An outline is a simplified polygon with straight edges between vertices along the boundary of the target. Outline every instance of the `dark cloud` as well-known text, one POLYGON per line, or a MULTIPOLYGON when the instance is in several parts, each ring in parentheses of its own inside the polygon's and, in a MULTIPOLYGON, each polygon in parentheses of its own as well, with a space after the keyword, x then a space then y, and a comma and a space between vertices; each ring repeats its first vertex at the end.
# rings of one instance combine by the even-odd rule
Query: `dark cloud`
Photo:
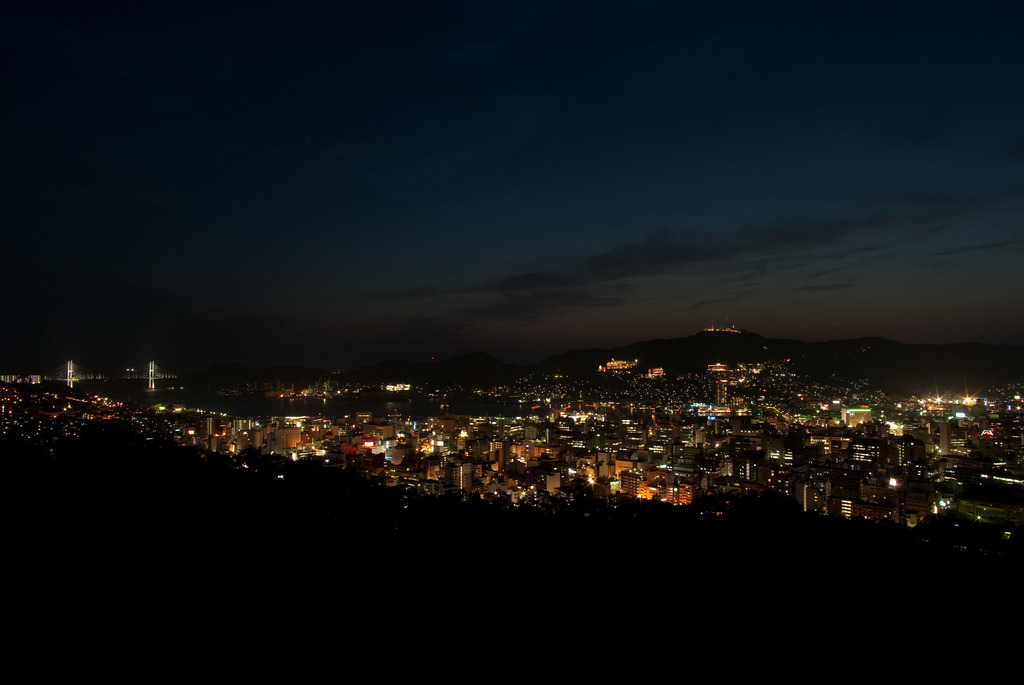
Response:
POLYGON ((952 140, 960 125, 959 119, 951 116, 942 116, 930 111, 923 111, 907 114, 890 116, 874 122, 867 129, 868 137, 884 147, 909 150, 921 150, 946 144, 952 140))
POLYGON ((0 10, 0 46, 6 102, 0 134, 0 248, 10 264, 1 359, 144 357, 347 360, 500 341, 510 349, 547 343, 597 344, 626 329, 666 334, 727 308, 778 327, 822 322, 815 299, 843 306, 847 328, 890 326, 896 332, 904 312, 934 319, 903 330, 943 330, 949 315, 918 306, 915 283, 929 279, 928 300, 999 298, 1004 313, 1024 306, 1012 281, 1021 238, 1024 194, 1019 172, 1024 134, 1024 90, 1019 89, 1021 8, 945 4, 934 13, 891 4, 875 13, 823 4, 812 9, 728 3, 497 2, 478 4, 356 1, 312 9, 276 3, 111 7, 29 3, 0 10), (802 295, 800 316, 779 304, 787 296, 816 292, 830 298, 802 295), (856 307, 873 296, 879 310, 867 319, 856 307))
MULTIPOLYGON (((804 218, 790 217, 748 224, 730 231, 656 231, 593 255, 582 255, 563 260, 558 271, 531 271, 510 275, 463 288, 461 292, 492 293, 500 296, 463 312, 482 321, 491 318, 514 318, 537 323, 574 309, 616 309, 630 299, 609 289, 631 283, 635 291, 641 283, 669 276, 694 284, 754 288, 772 272, 806 274, 806 278, 817 279, 852 268, 863 273, 877 258, 919 252, 923 229, 932 240, 949 222, 979 218, 1016 194, 1008 191, 978 195, 918 191, 878 193, 863 197, 874 212, 857 217, 804 218)), ((854 287, 850 281, 789 286, 789 290, 799 292, 838 292, 854 287)), ((694 309, 737 302, 749 296, 751 291, 726 297, 701 300, 690 306, 694 309)), ((1013 245, 1016 241, 999 241, 969 248, 979 250, 1013 245)), ((932 255, 953 253, 943 250, 932 255)))
POLYGON ((700 301, 691 305, 691 309, 699 309, 721 304, 731 304, 739 301, 743 298, 738 295, 733 297, 723 298, 719 298, 700 301))
POLYGON ((927 256, 936 257, 961 254, 972 252, 993 250, 1008 247, 1018 247, 1024 244, 1024 234, 1019 239, 981 244, 964 244, 956 247, 938 251, 929 252, 927 256))
POLYGON ((573 287, 654 277, 688 268, 705 269, 727 264, 729 270, 741 271, 740 280, 764 273, 771 265, 788 266, 791 262, 804 263, 812 255, 818 265, 822 260, 840 262, 853 254, 881 249, 884 245, 899 241, 907 227, 935 219, 925 214, 893 214, 868 215, 860 218, 800 219, 791 218, 751 225, 732 231, 705 232, 681 231, 658 231, 641 240, 627 242, 592 256, 581 256, 567 262, 559 272, 534 271, 511 275, 473 288, 478 290, 509 291, 558 287, 573 287), (835 252, 834 247, 844 245, 842 252, 835 252))
POLYGON ((529 293, 513 292, 505 292, 500 299, 490 301, 486 304, 464 309, 464 313, 474 319, 501 320, 517 320, 527 322, 535 322, 583 309, 618 307, 628 300, 628 293, 620 289, 615 291, 593 288, 567 288, 556 290, 537 290, 529 293))
POLYGON ((1024 141, 1017 141, 1006 146, 1006 158, 1011 161, 1020 164, 1024 163, 1024 141))
POLYGON ((540 272, 536 271, 512 275, 498 280, 475 285, 470 290, 475 291, 489 291, 514 292, 523 290, 546 289, 564 287, 571 288, 580 284, 580 278, 563 273, 540 272))
POLYGON ((853 283, 833 283, 831 284, 811 284, 793 288, 792 290, 798 291, 811 292, 842 290, 853 287, 853 283))

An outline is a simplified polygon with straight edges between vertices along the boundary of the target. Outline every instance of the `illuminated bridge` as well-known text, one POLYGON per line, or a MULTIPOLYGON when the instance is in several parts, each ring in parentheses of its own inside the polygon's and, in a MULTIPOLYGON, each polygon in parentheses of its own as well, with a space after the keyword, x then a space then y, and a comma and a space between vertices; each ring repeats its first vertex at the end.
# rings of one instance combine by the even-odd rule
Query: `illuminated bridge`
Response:
POLYGON ((66 382, 69 388, 73 387, 75 382, 86 380, 111 379, 131 379, 146 380, 148 389, 154 389, 156 380, 162 379, 175 378, 175 374, 157 365, 155 361, 150 361, 146 367, 129 367, 113 373, 105 374, 93 372, 69 360, 64 366, 53 369, 42 377, 46 380, 66 382))

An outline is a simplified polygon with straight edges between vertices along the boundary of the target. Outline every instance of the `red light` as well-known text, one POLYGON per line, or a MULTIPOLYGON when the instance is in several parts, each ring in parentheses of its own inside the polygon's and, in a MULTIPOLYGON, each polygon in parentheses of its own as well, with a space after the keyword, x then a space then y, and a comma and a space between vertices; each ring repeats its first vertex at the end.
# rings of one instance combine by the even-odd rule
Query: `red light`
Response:
POLYGON ((371 440, 367 440, 363 442, 363 447, 368 449, 374 447, 375 443, 375 442, 371 440))

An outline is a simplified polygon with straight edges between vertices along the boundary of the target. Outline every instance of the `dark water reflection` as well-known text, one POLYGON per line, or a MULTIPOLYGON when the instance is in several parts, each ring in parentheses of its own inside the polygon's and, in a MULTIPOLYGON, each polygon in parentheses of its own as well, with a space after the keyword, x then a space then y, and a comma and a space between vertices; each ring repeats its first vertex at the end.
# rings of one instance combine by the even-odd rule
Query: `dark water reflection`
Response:
POLYGON ((423 419, 445 413, 514 417, 531 415, 544 409, 532 409, 533 403, 523 404, 454 400, 449 401, 441 398, 417 398, 397 402, 380 400, 264 397, 260 395, 223 395, 200 389, 163 389, 147 390, 144 386, 145 381, 84 381, 75 384, 76 389, 122 401, 147 406, 159 405, 180 407, 243 417, 274 416, 315 416, 336 417, 354 414, 358 411, 371 411, 376 417, 394 413, 418 419, 423 419))

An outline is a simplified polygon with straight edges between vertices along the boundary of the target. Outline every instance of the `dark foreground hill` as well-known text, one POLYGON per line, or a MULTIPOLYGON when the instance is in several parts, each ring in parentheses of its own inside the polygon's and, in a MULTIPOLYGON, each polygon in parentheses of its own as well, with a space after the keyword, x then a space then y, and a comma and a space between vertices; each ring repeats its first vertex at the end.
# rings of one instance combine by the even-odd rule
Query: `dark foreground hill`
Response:
POLYGON ((80 437, 58 441, 49 451, 14 441, 1 442, 22 507, 17 529, 19 540, 37 553, 51 552, 80 559, 103 558, 105 562, 151 554, 180 563, 282 563, 289 568, 299 559, 337 572, 355 563, 365 572, 429 565, 459 573, 470 565, 498 569, 510 559, 530 558, 536 567, 548 566, 578 575, 617 561, 658 576, 669 548, 678 571, 763 564, 768 559, 794 569, 830 563, 854 563, 881 568, 934 564, 999 569, 1020 563, 1020 544, 1003 541, 1000 530, 962 521, 956 529, 940 518, 911 528, 834 518, 803 512, 797 501, 775 493, 707 496, 686 507, 618 498, 583 497, 539 507, 513 507, 509 502, 454 494, 437 497, 375 483, 360 472, 311 461, 296 462, 256 454, 220 455, 178 446, 167 437, 135 434, 116 422, 89 426, 80 437))

